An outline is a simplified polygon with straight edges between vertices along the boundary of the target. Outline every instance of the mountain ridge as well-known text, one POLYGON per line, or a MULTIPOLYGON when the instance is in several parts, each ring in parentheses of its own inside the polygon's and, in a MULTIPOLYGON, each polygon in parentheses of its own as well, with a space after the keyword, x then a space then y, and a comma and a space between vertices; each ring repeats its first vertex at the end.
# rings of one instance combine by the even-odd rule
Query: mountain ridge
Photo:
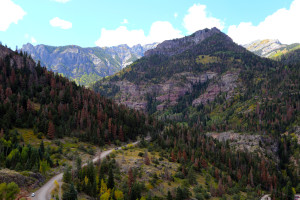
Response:
POLYGON ((266 39, 264 40, 257 40, 252 42, 248 44, 243 45, 243 47, 259 56, 274 59, 280 59, 280 55, 281 56, 289 52, 300 48, 300 44, 299 43, 289 44, 291 45, 283 44, 277 39, 266 39))
POLYGON ((147 45, 137 45, 130 47, 127 45, 121 45, 114 47, 107 47, 103 48, 99 47, 91 47, 85 48, 75 45, 60 46, 38 45, 34 46, 29 43, 25 45, 24 44, 21 50, 27 52, 36 62, 40 60, 42 65, 43 65, 50 69, 76 81, 77 84, 84 85, 88 85, 93 82, 98 80, 103 77, 111 75, 117 72, 137 59, 143 56, 145 51, 158 45, 155 43, 147 45))

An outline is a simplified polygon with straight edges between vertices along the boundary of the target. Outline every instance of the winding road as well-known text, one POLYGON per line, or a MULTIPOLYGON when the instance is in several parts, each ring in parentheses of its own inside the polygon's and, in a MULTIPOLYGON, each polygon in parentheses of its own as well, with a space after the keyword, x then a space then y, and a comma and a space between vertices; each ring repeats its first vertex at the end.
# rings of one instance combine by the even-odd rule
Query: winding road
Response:
MULTIPOLYGON (((32 200, 50 200, 51 198, 51 192, 54 188, 54 183, 55 179, 58 183, 62 182, 63 174, 64 173, 61 173, 53 177, 38 190, 35 193, 35 197, 31 197, 32 200)), ((96 157, 93 159, 93 163, 96 163, 99 159, 101 160, 103 159, 111 153, 114 149, 112 149, 105 151, 101 152, 101 155, 96 157)), ((135 145, 139 143, 141 141, 138 141, 130 144, 135 145)), ((148 140, 147 141, 151 139, 152 138, 148 137, 144 140, 148 140)), ((119 149, 122 147, 128 146, 126 145, 122 146, 117 148, 119 149)), ((83 167, 87 165, 87 163, 86 163, 82 165, 84 166, 83 167)))

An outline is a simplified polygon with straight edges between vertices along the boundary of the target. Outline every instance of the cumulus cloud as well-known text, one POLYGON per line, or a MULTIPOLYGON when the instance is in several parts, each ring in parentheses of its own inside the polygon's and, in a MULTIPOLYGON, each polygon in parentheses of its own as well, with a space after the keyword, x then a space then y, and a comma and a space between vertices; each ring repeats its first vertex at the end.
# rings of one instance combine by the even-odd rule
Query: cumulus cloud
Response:
POLYGON ((10 0, 0 0, 0 31, 5 31, 9 28, 10 24, 14 23, 17 24, 19 20, 21 20, 26 14, 26 13, 21 7, 10 0))
POLYGON ((53 0, 60 3, 66 3, 70 1, 71 0, 53 0))
POLYGON ((33 37, 31 37, 31 42, 32 44, 36 44, 37 42, 35 38, 33 37))
POLYGON ((188 9, 188 14, 184 16, 183 25, 185 27, 189 34, 193 33, 199 30, 201 30, 207 28, 211 28, 216 27, 220 29, 221 31, 224 27, 224 22, 219 19, 213 17, 208 13, 206 9, 206 5, 196 4, 193 5, 193 6, 188 9))
POLYGON ((63 20, 57 17, 54 18, 50 20, 50 25, 54 27, 58 27, 62 29, 68 29, 72 28, 72 23, 68 21, 63 20))
POLYGON ((127 19, 122 19, 124 20, 120 23, 123 24, 128 24, 129 23, 127 19))
POLYGON ((108 30, 104 28, 102 28, 100 37, 95 43, 96 45, 101 47, 108 46, 114 46, 122 44, 126 44, 130 46, 132 46, 138 44, 147 44, 155 42, 161 42, 165 40, 170 39, 181 37, 182 37, 181 31, 178 30, 174 28, 170 22, 164 21, 157 21, 152 24, 150 29, 149 36, 148 34, 147 37, 142 29, 134 30, 128 30, 126 26, 121 26, 114 30, 108 30))
POLYGON ((178 17, 178 13, 176 11, 174 14, 174 18, 177 18, 178 17))
POLYGON ((228 35, 233 38, 234 41, 240 44, 244 44, 249 43, 255 40, 270 39, 279 39, 282 43, 289 44, 297 42, 300 42, 300 28, 299 24, 300 14, 300 0, 294 0, 291 5, 289 9, 280 9, 271 15, 267 17, 261 22, 256 26, 249 22, 243 22, 238 25, 233 25, 229 27, 228 31, 228 35))

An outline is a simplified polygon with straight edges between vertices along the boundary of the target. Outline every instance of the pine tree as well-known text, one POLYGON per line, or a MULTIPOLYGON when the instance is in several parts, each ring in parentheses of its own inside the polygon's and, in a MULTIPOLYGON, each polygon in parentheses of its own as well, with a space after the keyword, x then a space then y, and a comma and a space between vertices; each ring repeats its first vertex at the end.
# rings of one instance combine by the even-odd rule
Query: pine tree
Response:
POLYGON ((68 191, 64 192, 62 199, 65 200, 77 200, 77 190, 76 192, 73 182, 70 186, 68 191))
POLYGON ((47 136, 51 139, 53 139, 55 136, 55 127, 52 121, 49 121, 48 129, 48 133, 47 136))
POLYGON ((133 172, 132 173, 132 168, 130 168, 128 172, 128 181, 129 195, 131 194, 132 187, 134 183, 133 172))
POLYGON ((173 200, 173 198, 170 191, 168 191, 167 200, 173 200))
POLYGON ((113 189, 114 187, 114 177, 112 167, 110 167, 109 171, 109 175, 108 179, 107 186, 109 189, 113 189))
POLYGON ((187 176, 189 184, 193 185, 196 184, 197 181, 196 180, 195 171, 194 173, 193 167, 190 167, 189 172, 188 170, 188 175, 187 176))

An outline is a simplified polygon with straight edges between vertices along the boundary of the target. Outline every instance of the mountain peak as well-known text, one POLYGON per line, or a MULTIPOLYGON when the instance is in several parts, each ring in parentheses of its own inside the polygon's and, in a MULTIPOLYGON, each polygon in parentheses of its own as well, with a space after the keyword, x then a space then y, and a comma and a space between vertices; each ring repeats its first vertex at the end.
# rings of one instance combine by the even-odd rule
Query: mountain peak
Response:
POLYGON ((255 53, 256 54, 260 56, 267 57, 269 57, 274 51, 283 47, 285 47, 287 46, 283 44, 277 39, 266 39, 262 40, 257 40, 242 46, 244 47, 248 50, 255 53))
POLYGON ((145 56, 149 56, 157 54, 161 55, 172 56, 181 53, 194 46, 200 43, 206 39, 212 36, 212 35, 222 33, 220 30, 215 27, 211 29, 206 28, 206 29, 201 30, 197 31, 191 35, 189 36, 184 36, 186 37, 171 40, 167 40, 157 45, 157 47, 146 52, 145 51, 145 56))

